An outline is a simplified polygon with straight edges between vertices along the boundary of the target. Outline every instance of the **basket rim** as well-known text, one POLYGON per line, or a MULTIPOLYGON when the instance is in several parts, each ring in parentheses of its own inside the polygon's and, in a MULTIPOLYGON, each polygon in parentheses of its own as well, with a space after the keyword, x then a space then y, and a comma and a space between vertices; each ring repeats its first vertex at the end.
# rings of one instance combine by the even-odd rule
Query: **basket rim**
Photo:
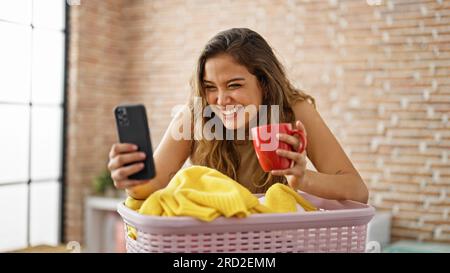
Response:
POLYGON ((372 219, 375 214, 375 208, 369 205, 350 200, 340 201, 324 199, 302 192, 298 192, 304 197, 318 207, 339 207, 339 209, 333 209, 322 211, 316 211, 301 213, 296 212, 288 213, 274 213, 252 214, 244 218, 238 218, 234 217, 228 218, 221 216, 210 222, 205 222, 195 218, 188 216, 169 217, 159 216, 143 215, 125 206, 122 202, 118 204, 117 211, 123 219, 125 223, 134 227, 138 230, 148 232, 170 234, 202 233, 221 232, 260 231, 278 229, 323 228, 349 226, 358 226, 365 225, 372 219))

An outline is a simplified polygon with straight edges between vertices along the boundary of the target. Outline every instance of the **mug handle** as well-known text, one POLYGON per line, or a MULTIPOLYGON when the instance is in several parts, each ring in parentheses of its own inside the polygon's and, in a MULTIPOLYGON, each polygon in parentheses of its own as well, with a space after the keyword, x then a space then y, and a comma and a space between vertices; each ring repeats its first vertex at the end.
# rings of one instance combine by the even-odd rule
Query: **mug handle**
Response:
POLYGON ((293 135, 297 135, 300 139, 300 144, 298 148, 298 153, 303 153, 304 149, 305 150, 307 142, 307 140, 305 136, 304 132, 297 129, 291 129, 290 132, 293 135))

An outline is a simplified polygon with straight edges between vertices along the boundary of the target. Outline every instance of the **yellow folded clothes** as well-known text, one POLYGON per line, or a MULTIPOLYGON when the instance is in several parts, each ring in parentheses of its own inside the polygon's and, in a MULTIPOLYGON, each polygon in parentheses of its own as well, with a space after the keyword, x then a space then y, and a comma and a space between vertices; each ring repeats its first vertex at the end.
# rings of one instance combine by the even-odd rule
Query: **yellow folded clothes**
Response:
POLYGON ((155 192, 148 197, 145 201, 128 198, 125 204, 126 205, 142 214, 160 216, 191 216, 207 222, 211 221, 220 216, 231 217, 245 217, 253 213, 270 213, 293 212, 297 211, 296 205, 299 204, 306 211, 312 211, 317 209, 313 205, 288 186, 278 183, 271 186, 266 193, 265 198, 265 203, 261 204, 256 196, 243 186, 229 177, 216 170, 201 166, 194 166, 181 170, 175 175, 166 187, 155 192))
POLYGON ((125 202, 125 206, 126 206, 131 209, 136 211, 140 209, 145 200, 138 200, 133 198, 129 196, 127 198, 125 202))
POLYGON ((280 213, 291 212, 297 212, 297 204, 301 206, 305 211, 314 211, 318 209, 305 199, 290 187, 279 183, 270 186, 265 195, 265 201, 264 205, 272 210, 272 211, 280 213))

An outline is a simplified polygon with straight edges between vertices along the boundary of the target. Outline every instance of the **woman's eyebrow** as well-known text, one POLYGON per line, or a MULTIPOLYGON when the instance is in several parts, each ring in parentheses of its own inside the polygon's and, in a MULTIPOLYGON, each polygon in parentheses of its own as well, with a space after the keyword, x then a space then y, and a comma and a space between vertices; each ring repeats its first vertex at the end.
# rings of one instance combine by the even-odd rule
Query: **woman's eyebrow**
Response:
MULTIPOLYGON (((226 83, 227 83, 235 81, 239 81, 244 80, 246 79, 242 77, 236 77, 234 78, 233 78, 229 80, 226 81, 226 83)), ((213 84, 215 83, 207 80, 203 80, 204 83, 208 83, 213 84)))

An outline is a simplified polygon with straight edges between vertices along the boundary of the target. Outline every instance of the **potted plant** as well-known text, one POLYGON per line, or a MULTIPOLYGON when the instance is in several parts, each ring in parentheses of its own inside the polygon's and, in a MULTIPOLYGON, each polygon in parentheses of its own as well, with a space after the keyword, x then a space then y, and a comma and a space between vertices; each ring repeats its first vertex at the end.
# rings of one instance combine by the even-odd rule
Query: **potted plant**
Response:
POLYGON ((119 192, 115 189, 113 180, 112 180, 110 172, 107 170, 103 170, 102 172, 93 179, 93 189, 95 193, 95 194, 110 197, 117 197, 118 193, 119 192))

